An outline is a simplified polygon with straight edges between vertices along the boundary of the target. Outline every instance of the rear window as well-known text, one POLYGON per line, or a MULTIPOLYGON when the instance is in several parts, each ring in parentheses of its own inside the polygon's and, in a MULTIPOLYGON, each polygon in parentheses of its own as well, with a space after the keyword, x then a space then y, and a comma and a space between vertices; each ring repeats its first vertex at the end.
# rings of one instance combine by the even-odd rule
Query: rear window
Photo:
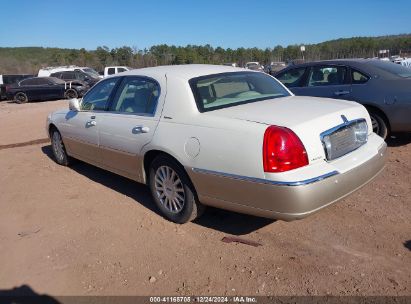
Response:
POLYGON ((236 72, 232 73, 226 73, 204 76, 191 79, 189 82, 193 92, 199 111, 204 112, 238 105, 253 102, 279 97, 290 96, 287 90, 273 78, 263 73, 251 72, 236 72))

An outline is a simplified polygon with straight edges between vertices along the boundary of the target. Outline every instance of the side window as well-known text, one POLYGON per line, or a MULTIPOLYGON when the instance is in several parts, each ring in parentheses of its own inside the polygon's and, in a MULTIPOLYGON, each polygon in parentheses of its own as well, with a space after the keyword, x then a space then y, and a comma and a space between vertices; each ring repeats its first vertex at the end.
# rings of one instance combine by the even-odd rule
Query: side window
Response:
POLYGON ((93 87, 84 97, 81 103, 81 110, 85 111, 100 110, 105 110, 108 104, 110 96, 115 86, 119 80, 119 78, 114 78, 104 81, 100 82, 93 87))
POLYGON ((34 79, 27 79, 20 82, 21 87, 22 86, 29 85, 34 85, 34 80, 36 79, 32 78, 34 79))
POLYGON ((84 81, 85 79, 85 74, 81 72, 76 71, 75 74, 76 77, 74 78, 77 79, 84 81))
POLYGON ((34 84, 37 85, 45 85, 49 84, 49 80, 48 80, 44 78, 38 78, 36 79, 34 84))
POLYGON ((119 73, 124 72, 127 70, 124 68, 118 68, 117 71, 119 73))
POLYGON ((301 82, 306 69, 307 68, 295 68, 297 69, 292 69, 284 72, 275 77, 287 87, 291 88, 293 87, 297 87, 301 86, 301 82))
POLYGON ((108 75, 112 75, 115 74, 115 68, 108 68, 108 75))
POLYGON ((64 79, 76 79, 75 74, 75 72, 67 72, 62 75, 64 75, 64 79))
POLYGON ((154 114, 155 109, 157 104, 157 101, 160 91, 158 84, 154 81, 149 79, 138 77, 126 77, 118 91, 114 102, 109 109, 110 111, 140 114, 154 114))
POLYGON ((351 69, 352 83, 353 84, 361 84, 366 83, 369 79, 369 77, 358 71, 357 70, 351 69))
POLYGON ((338 66, 315 66, 310 69, 308 85, 310 87, 316 86, 339 85, 344 84, 346 79, 347 71, 346 67, 338 66))

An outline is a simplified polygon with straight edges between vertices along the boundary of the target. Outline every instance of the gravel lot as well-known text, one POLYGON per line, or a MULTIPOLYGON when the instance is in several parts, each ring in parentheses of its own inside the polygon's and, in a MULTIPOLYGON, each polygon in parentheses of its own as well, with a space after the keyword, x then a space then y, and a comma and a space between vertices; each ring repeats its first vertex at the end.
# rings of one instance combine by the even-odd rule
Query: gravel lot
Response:
POLYGON ((177 225, 163 219, 154 208, 147 187, 81 162, 69 168, 57 165, 51 158, 51 150, 44 128, 47 112, 67 106, 67 101, 53 101, 20 105, 7 102, 0 102, 0 290, 8 290, 25 284, 38 293, 55 296, 68 295, 339 295, 411 295, 411 135, 403 135, 390 140, 389 159, 386 170, 372 182, 351 196, 306 219, 292 222, 275 221, 227 212, 210 208, 199 221, 183 225, 177 225), (237 243, 225 243, 221 241, 224 236, 235 236, 261 243, 258 247, 237 243))

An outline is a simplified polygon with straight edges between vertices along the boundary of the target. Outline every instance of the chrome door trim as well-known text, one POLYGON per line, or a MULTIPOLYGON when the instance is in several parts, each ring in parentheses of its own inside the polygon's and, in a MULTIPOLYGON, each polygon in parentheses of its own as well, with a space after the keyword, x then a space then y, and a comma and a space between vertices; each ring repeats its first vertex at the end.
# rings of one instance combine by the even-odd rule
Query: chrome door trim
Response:
POLYGON ((266 184, 284 186, 300 186, 309 184, 317 182, 338 174, 338 171, 332 171, 328 173, 312 178, 300 181, 276 181, 258 178, 256 178, 227 173, 197 168, 192 168, 193 172, 224 177, 234 179, 256 183, 262 184, 266 184))

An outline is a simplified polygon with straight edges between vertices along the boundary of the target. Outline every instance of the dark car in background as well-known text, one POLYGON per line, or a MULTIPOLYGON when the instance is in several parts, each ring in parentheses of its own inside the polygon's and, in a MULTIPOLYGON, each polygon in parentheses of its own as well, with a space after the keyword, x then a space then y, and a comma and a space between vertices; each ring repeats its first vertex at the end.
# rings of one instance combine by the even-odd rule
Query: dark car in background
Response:
POLYGON ((67 82, 54 77, 34 77, 25 79, 16 84, 7 87, 7 99, 16 101, 18 103, 24 103, 31 101, 49 100, 66 98, 68 99, 81 97, 88 91, 89 87, 86 83, 77 81, 67 82))
POLYGON ((22 80, 28 78, 32 77, 35 75, 25 74, 10 74, 6 75, 0 75, 0 100, 6 99, 6 88, 11 85, 17 83, 22 80))
POLYGON ((98 82, 98 81, 102 79, 98 77, 94 77, 90 74, 84 72, 80 70, 76 70, 72 71, 62 71, 53 73, 49 76, 58 78, 63 80, 67 82, 68 81, 72 81, 76 80, 85 82, 91 87, 98 82))
POLYGON ((348 59, 346 60, 335 60, 312 62, 290 66, 273 75, 296 95, 323 97, 350 100, 363 104, 370 113, 373 131, 385 139, 390 132, 411 132, 411 69, 396 64, 375 59, 348 59))

